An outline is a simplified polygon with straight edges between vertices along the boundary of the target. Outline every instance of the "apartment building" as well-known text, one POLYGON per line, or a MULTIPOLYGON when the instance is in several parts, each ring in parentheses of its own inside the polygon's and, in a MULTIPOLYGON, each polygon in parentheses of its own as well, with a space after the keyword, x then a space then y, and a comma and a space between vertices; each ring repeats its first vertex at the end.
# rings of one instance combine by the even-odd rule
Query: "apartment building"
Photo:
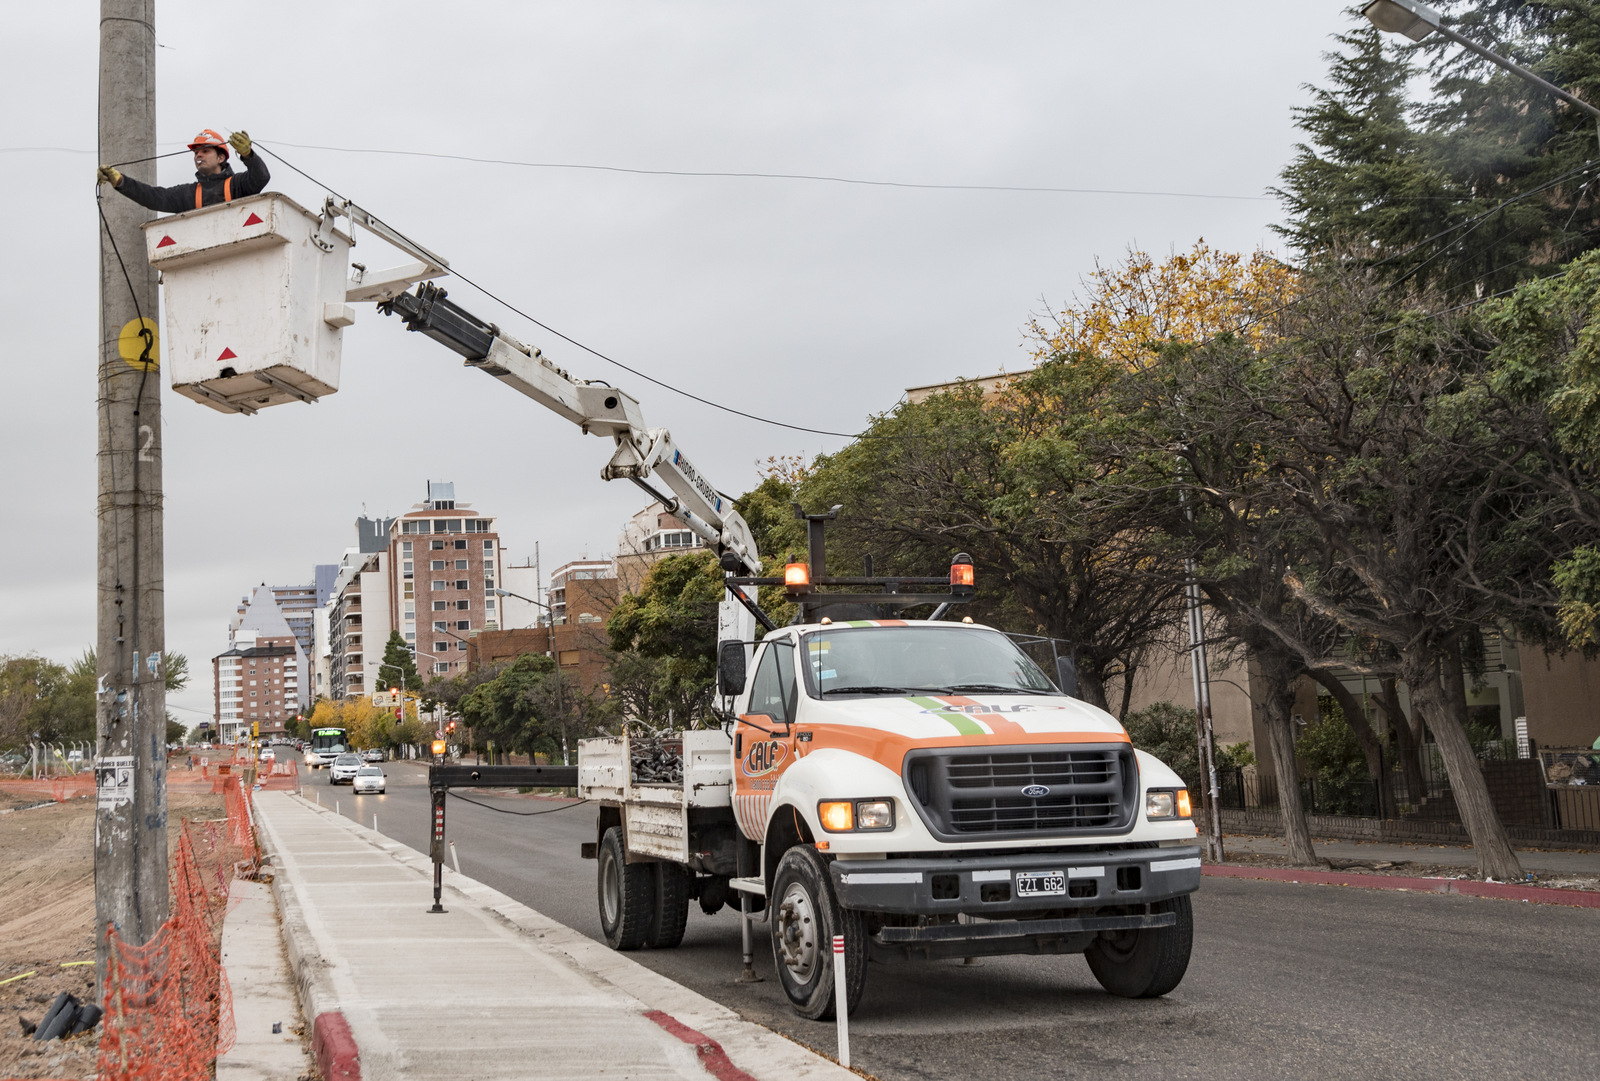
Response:
MULTIPOLYGON (((397 630, 417 656, 419 670, 433 677, 467 668, 469 642, 477 633, 500 629, 500 599, 492 592, 500 586, 502 553, 494 518, 475 510, 470 503, 456 501, 453 481, 428 481, 426 500, 391 522, 388 534, 388 590, 394 601, 388 630, 397 630)), ((374 643, 378 655, 383 643, 374 643)))
POLYGON ((389 632, 392 610, 386 537, 394 518, 357 518, 358 546, 344 550, 326 605, 326 652, 319 654, 319 676, 326 675, 326 695, 331 698, 354 698, 369 693, 375 685, 376 673, 389 632))
POLYGON ((309 688, 305 678, 308 668, 307 655, 277 602, 272 588, 264 585, 257 588, 229 624, 229 648, 213 658, 214 716, 221 739, 231 742, 257 724, 263 736, 283 735, 288 722, 309 705, 309 688))
POLYGON ((706 541, 670 513, 660 501, 653 501, 629 519, 618 536, 616 570, 623 592, 637 592, 650 565, 666 556, 706 548, 706 541))

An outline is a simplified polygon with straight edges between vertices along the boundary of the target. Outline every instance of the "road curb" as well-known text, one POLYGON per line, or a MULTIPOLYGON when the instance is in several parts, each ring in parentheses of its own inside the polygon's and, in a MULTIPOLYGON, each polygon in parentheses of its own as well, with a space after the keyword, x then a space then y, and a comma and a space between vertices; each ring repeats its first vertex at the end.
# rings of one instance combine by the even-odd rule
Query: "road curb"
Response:
POLYGON ((310 949, 314 938, 294 890, 289 884, 280 860, 276 859, 278 848, 269 823, 256 816, 257 838, 263 849, 273 860, 272 892, 277 903, 286 955, 304 1017, 313 1019, 312 1042, 313 1057, 325 1081, 361 1081, 360 1054, 347 1021, 340 1010, 337 997, 326 975, 327 961, 310 949))
MULTIPOLYGON (((593 979, 604 982, 639 1004, 639 1014, 694 1048, 707 1075, 722 1081, 855 1081, 861 1076, 778 1032, 743 1018, 735 1011, 676 982, 500 892, 445 865, 441 879, 447 909, 453 894, 461 903, 480 908, 533 939, 593 979)), ((294 792, 289 797, 339 823, 344 829, 418 874, 419 899, 425 899, 432 880, 432 864, 428 856, 294 792)), ((339 1004, 325 975, 326 963, 320 956, 308 957, 302 947, 289 946, 290 960, 303 990, 306 1017, 337 1011, 339 1004)), ((286 941, 293 932, 311 942, 310 928, 296 904, 294 925, 283 909, 286 941)), ((325 1073, 327 1081, 343 1080, 338 1074, 325 1073)))
POLYGON ((359 1051, 347 1021, 339 1011, 328 1011, 317 1016, 313 1026, 313 1050, 314 1058, 324 1081, 361 1081, 359 1051))
POLYGON ((1457 879, 1368 875, 1305 869, 1264 868, 1239 865, 1208 865, 1202 868, 1203 876, 1250 879, 1469 896, 1585 908, 1600 908, 1600 892, 1593 892, 1522 886, 1457 879))

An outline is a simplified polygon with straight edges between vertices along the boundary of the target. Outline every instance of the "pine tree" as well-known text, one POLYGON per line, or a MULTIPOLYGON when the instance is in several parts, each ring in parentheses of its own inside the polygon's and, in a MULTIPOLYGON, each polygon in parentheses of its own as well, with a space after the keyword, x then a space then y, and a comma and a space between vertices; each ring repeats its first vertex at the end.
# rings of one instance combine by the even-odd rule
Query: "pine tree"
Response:
POLYGON ((403 687, 410 692, 420 691, 422 682, 415 664, 415 658, 398 631, 392 631, 386 644, 381 667, 378 672, 375 686, 378 691, 401 687, 403 673, 403 687))
POLYGON ((1451 181, 1430 165, 1421 134, 1408 122, 1407 83, 1417 74, 1415 66, 1386 44, 1376 27, 1368 25, 1335 38, 1343 51, 1324 54, 1330 65, 1327 87, 1311 87, 1314 104, 1294 109, 1298 125, 1311 140, 1298 145, 1295 158, 1283 173, 1283 186, 1275 191, 1285 203, 1291 219, 1277 229, 1307 259, 1333 250, 1358 253, 1377 262, 1390 257, 1450 224, 1450 206, 1462 197, 1450 195, 1451 181))
MULTIPOLYGON (((1329 55, 1328 86, 1314 89, 1314 103, 1296 112, 1299 125, 1310 138, 1284 172, 1281 194, 1291 219, 1280 231, 1306 259, 1327 253, 1368 258, 1394 281, 1436 287, 1453 299, 1468 301, 1505 291, 1520 281, 1549 274, 1595 244, 1600 234, 1600 147, 1593 118, 1435 34, 1416 47, 1397 44, 1363 22, 1360 28, 1336 38, 1343 50, 1329 55), (1431 87, 1424 101, 1408 102, 1407 87, 1420 75, 1431 87)), ((1459 30, 1586 100, 1600 101, 1600 4, 1590 0, 1493 0, 1460 10, 1459 30)))

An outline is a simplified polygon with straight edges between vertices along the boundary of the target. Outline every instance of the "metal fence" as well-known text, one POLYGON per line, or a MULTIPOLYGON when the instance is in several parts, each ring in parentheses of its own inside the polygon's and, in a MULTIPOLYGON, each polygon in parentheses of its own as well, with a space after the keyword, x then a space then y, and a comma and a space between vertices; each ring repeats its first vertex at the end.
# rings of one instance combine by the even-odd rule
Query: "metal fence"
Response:
POLYGON ((25 776, 35 780, 69 775, 92 769, 93 744, 87 740, 56 743, 35 742, 0 752, 0 776, 25 776))
MULTIPOLYGON (((1419 787, 1414 792, 1404 770, 1385 764, 1393 804, 1385 813, 1379 782, 1366 778, 1335 784, 1309 777, 1300 780, 1301 801, 1308 814, 1448 823, 1460 821, 1447 774, 1436 746, 1429 743, 1421 757, 1419 787)), ((1537 751, 1547 783, 1542 797, 1549 801, 1544 825, 1547 829, 1600 831, 1600 751, 1547 749, 1537 751)), ((1277 779, 1268 773, 1236 768, 1218 771, 1220 808, 1242 810, 1276 809, 1280 802, 1277 779)), ((1518 759, 1515 739, 1492 741, 1477 748, 1479 761, 1487 763, 1518 759)))

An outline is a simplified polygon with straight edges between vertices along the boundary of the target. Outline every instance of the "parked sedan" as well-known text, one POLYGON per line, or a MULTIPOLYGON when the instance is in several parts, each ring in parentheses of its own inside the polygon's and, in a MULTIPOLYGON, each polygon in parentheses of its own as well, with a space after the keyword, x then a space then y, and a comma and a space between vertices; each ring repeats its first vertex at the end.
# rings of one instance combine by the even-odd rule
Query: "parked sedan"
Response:
POLYGON ((378 766, 363 766, 357 770, 352 783, 354 792, 358 794, 366 794, 371 793, 384 794, 386 790, 386 775, 378 766))
POLYGON ((329 770, 329 784, 353 783, 355 776, 362 767, 360 757, 353 753, 345 753, 337 756, 329 770))

